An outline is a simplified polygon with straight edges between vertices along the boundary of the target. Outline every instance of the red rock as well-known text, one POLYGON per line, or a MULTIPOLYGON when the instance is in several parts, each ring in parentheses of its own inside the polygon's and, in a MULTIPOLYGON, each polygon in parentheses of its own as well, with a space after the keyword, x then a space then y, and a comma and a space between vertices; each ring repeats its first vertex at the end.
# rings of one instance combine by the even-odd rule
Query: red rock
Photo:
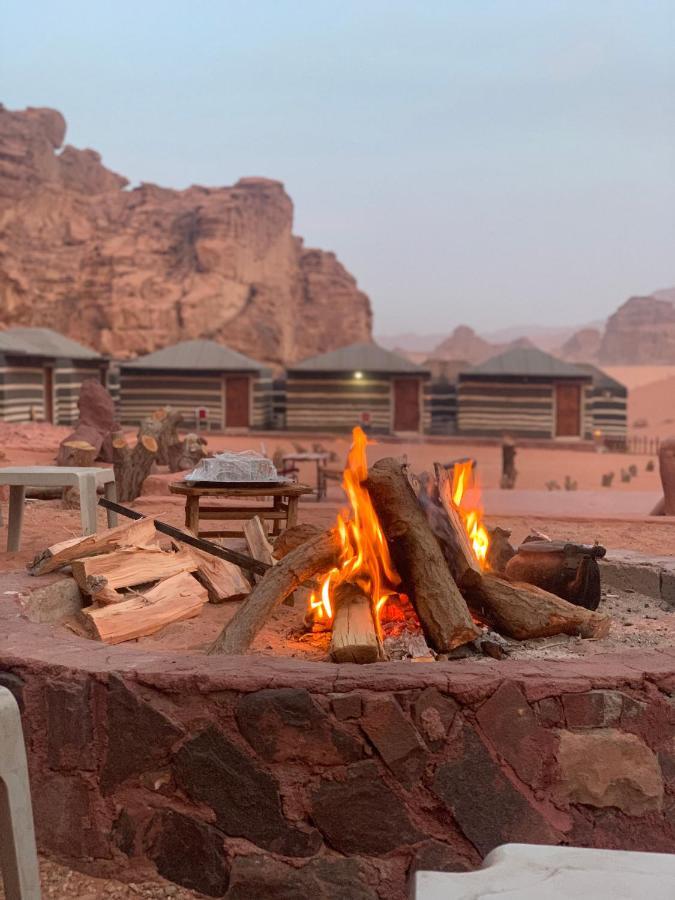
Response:
POLYGON ((160 874, 166 878, 185 887, 199 891, 207 896, 222 897, 229 886, 229 868, 224 850, 224 836, 210 825, 167 808, 156 814, 151 825, 154 836, 148 848, 148 854, 155 863, 160 874))
POLYGON ((334 726, 325 712, 316 705, 308 691, 301 689, 282 688, 258 691, 242 696, 236 708, 237 723, 241 732, 251 746, 267 761, 282 762, 298 760, 321 765, 337 765, 355 761, 363 756, 363 747, 359 740, 346 731, 334 726))
POLYGON ((379 893, 368 883, 362 861, 352 858, 343 859, 323 857, 311 861, 299 869, 288 865, 278 860, 258 854, 235 857, 232 865, 229 889, 226 900, 308 900, 377 900, 379 893))
POLYGON ((205 804, 213 810, 217 826, 228 836, 242 837, 263 848, 288 857, 305 857, 313 855, 322 843, 316 830, 304 831, 291 825, 284 817, 278 783, 274 777, 262 769, 245 753, 221 732, 211 726, 182 745, 174 758, 174 773, 179 784, 186 794, 195 801, 205 804))
POLYGON ((154 769, 168 761, 170 749, 181 734, 181 729, 174 722, 128 687, 119 677, 111 676, 106 701, 108 742, 101 777, 101 784, 103 792, 109 792, 126 779, 154 769))
POLYGON ((263 178, 243 178, 231 187, 172 190, 145 183, 131 190, 123 190, 128 180, 104 167, 97 152, 66 147, 58 154, 66 130, 62 115, 52 109, 12 112, 0 107, 0 213, 3 223, 0 245, 4 277, 0 285, 0 325, 47 325, 105 353, 123 356, 145 353, 181 340, 208 336, 264 362, 287 363, 371 337, 371 310, 368 298, 332 253, 307 248, 292 232, 293 206, 281 183, 263 178))
POLYGON ((569 728, 593 728, 606 727, 617 724, 622 715, 624 695, 617 691, 594 690, 583 694, 565 694, 561 697, 566 723, 569 728))
POLYGON ((53 769, 73 769, 87 771, 96 769, 96 757, 93 740, 94 736, 91 706, 91 682, 87 680, 72 682, 52 681, 46 685, 44 695, 47 720, 47 749, 49 766, 53 769))
POLYGON ((415 782, 421 775, 425 764, 425 748, 415 729, 398 704, 392 697, 382 696, 367 699, 364 705, 364 712, 361 721, 362 728, 386 764, 401 781, 409 785, 415 782))
POLYGON ((521 780, 534 787, 541 787, 546 781, 547 771, 552 761, 557 742, 556 737, 540 725, 520 689, 512 681, 504 684, 477 710, 477 719, 484 733, 494 748, 511 766, 521 780))
POLYGON ((360 717, 362 710, 362 700, 359 694, 353 692, 345 694, 336 694, 331 696, 331 707, 336 718, 340 720, 354 719, 360 717))
POLYGON ((559 796, 570 803, 579 803, 595 807, 616 807, 629 815, 637 816, 661 808, 664 792, 662 775, 657 758, 641 739, 634 735, 609 728, 590 732, 561 732, 558 759, 560 773, 559 796))
POLYGON ((548 727, 555 727, 564 725, 564 719, 561 701, 556 697, 549 697, 541 700, 534 704, 538 719, 543 726, 548 727))
POLYGON ((454 739, 454 757, 439 766, 431 786, 432 791, 452 814, 461 830, 483 856, 500 844, 510 842, 539 843, 558 843, 559 837, 542 814, 515 786, 500 768, 472 727, 465 724, 460 734, 454 739))
POLYGON ((376 856, 404 846, 416 843, 425 837, 411 823, 405 804, 382 779, 375 762, 367 761, 348 767, 346 782, 323 780, 312 796, 312 818, 333 848, 344 854, 376 856))
POLYGON ((459 707, 453 698, 441 694, 436 688, 430 687, 423 691, 415 701, 413 705, 413 718, 417 727, 432 748, 439 749, 446 737, 454 719, 459 707))

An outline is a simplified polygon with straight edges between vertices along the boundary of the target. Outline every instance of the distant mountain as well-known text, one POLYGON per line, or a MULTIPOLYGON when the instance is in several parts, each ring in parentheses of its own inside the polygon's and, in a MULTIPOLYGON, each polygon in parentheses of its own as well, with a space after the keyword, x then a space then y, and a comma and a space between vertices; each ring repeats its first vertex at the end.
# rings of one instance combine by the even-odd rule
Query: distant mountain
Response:
POLYGON ((439 335, 438 332, 431 334, 419 334, 412 332, 405 332, 403 333, 388 335, 378 335, 374 338, 378 344, 386 349, 393 351, 402 351, 414 353, 429 353, 439 343, 439 337, 444 338, 443 334, 439 335))

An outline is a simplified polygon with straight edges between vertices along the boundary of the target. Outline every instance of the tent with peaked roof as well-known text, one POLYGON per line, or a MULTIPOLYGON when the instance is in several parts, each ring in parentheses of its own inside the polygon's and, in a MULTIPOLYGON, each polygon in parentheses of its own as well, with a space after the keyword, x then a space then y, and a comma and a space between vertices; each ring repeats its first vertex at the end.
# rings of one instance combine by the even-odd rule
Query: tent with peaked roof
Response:
POLYGON ((49 328, 37 327, 13 327, 0 331, 0 419, 13 422, 21 422, 33 420, 47 421, 62 425, 70 425, 78 419, 77 403, 82 382, 92 378, 105 383, 108 363, 99 353, 49 328))
POLYGON ((197 427, 205 426, 213 430, 246 430, 252 427, 267 427, 270 419, 271 387, 271 374, 263 364, 220 343, 205 339, 183 341, 120 364, 120 416, 124 423, 135 424, 161 406, 169 405, 182 411, 187 425, 197 427))
POLYGON ((348 432, 356 425, 362 425, 372 433, 423 432, 428 421, 425 389, 430 373, 404 357, 385 349, 374 343, 356 343, 305 360, 288 367, 286 386, 286 424, 292 430, 348 432))
POLYGON ((458 385, 458 432, 469 435, 501 436, 507 433, 515 436, 537 438, 582 439, 591 437, 596 427, 593 417, 594 374, 586 369, 562 360, 535 347, 513 347, 459 374, 458 385))

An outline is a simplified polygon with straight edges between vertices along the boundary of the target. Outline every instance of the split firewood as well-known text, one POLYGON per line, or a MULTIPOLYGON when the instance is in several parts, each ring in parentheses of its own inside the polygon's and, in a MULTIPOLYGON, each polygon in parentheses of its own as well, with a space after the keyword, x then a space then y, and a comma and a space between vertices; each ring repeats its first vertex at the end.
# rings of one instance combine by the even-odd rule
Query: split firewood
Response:
POLYGON ((83 537, 77 537, 55 544, 38 554, 28 568, 31 575, 43 575, 70 564, 73 560, 106 553, 127 546, 148 546, 156 539, 154 520, 147 518, 141 518, 94 534, 83 537))
POLYGON ((182 414, 167 407, 157 411, 143 421, 139 427, 136 446, 130 448, 122 431, 113 435, 113 463, 119 501, 124 502, 136 499, 141 494, 143 483, 150 473, 153 463, 157 461, 160 450, 166 446, 167 436, 175 432, 176 425, 182 414))
POLYGON ((372 603, 366 593, 356 584, 345 582, 335 588, 333 597, 334 605, 334 614, 329 655, 334 662, 371 663, 386 659, 382 645, 378 636, 373 614, 372 603))
POLYGON ((101 585, 100 580, 89 580, 104 578, 109 588, 115 589, 142 584, 166 578, 182 572, 194 572, 198 567, 198 563, 188 549, 175 553, 166 552, 157 547, 138 548, 134 547, 126 547, 109 553, 72 561, 73 576, 81 589, 89 594, 92 585, 101 585))
POLYGON ((234 564, 194 548, 189 549, 197 564, 197 568, 194 574, 207 590, 210 602, 216 604, 228 601, 240 600, 250 593, 251 587, 240 568, 234 564))
POLYGON ((109 605, 119 603, 124 601, 129 598, 110 587, 105 576, 91 576, 88 581, 89 593, 94 603, 99 606, 109 605))
POLYGON ((577 606, 533 585, 519 582, 512 582, 493 574, 483 573, 479 580, 471 579, 462 588, 469 604, 479 615, 484 616, 492 622, 499 632, 516 639, 523 640, 562 634, 578 635, 584 638, 604 638, 609 632, 611 621, 608 616, 577 606))
POLYGON ((392 458, 380 459, 369 471, 366 486, 388 542, 393 561, 409 593, 429 645, 438 652, 446 652, 475 638, 479 633, 472 619, 466 604, 449 570, 440 547, 430 527, 400 462, 392 458))
POLYGON ((273 548, 268 539, 264 524, 258 515, 246 521, 243 528, 244 535, 250 553, 252 557, 268 565, 272 565, 276 562, 273 556, 273 548))
POLYGON ((459 510, 453 500, 452 493, 452 483, 447 469, 439 463, 434 463, 440 502, 450 524, 456 540, 455 568, 453 574, 458 582, 464 581, 469 573, 480 575, 480 566, 470 541, 459 510))
POLYGON ((208 599, 207 590, 190 574, 184 572, 168 578, 144 593, 136 593, 121 602, 99 608, 86 608, 81 611, 94 630, 97 638, 109 644, 115 644, 152 634, 169 624, 198 616, 208 599))
POLYGON ((276 561, 283 558, 290 552, 305 543, 321 531, 318 527, 309 523, 302 523, 285 529, 274 541, 272 555, 276 561))
POLYGON ((268 571, 258 583, 210 648, 209 653, 240 654, 247 650, 275 607, 281 603, 306 581, 327 572, 338 564, 341 544, 337 530, 319 533, 304 544, 292 551, 268 571))

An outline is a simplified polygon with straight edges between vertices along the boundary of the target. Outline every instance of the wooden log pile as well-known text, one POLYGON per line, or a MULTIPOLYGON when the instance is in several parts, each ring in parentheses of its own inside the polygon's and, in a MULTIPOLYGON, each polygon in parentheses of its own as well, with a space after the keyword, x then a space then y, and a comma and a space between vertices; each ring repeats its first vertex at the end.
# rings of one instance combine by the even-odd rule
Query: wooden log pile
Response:
MULTIPOLYGON (((603 638, 609 631, 610 619, 605 615, 580 607, 535 586, 482 570, 467 535, 461 515, 454 504, 445 467, 437 466, 434 477, 425 482, 410 477, 402 461, 391 458, 379 460, 369 469, 365 485, 387 541, 392 559, 401 578, 400 590, 410 598, 428 645, 436 654, 450 653, 483 635, 477 622, 485 623, 506 636, 520 640, 559 634, 577 635, 586 638, 603 638)), ((262 577, 211 648, 210 653, 245 653, 271 612, 304 582, 324 576, 339 563, 341 544, 336 530, 313 534, 309 530, 300 536, 297 532, 280 544, 277 564, 262 577)), ((333 593, 333 617, 330 655, 334 661, 373 662, 384 658, 381 634, 373 610, 373 598, 367 596, 358 582, 343 582, 333 593)))
MULTIPOLYGON (((114 644, 152 634, 169 624, 199 615, 206 602, 219 603, 229 600, 240 600, 250 593, 250 584, 238 566, 208 551, 209 542, 197 540, 201 548, 182 542, 174 536, 172 550, 160 548, 158 532, 152 519, 140 518, 95 534, 58 543, 41 552, 28 567, 31 574, 38 576, 68 567, 81 591, 91 602, 82 609, 80 624, 90 636, 107 643, 114 644)), ((181 536, 179 529, 173 529, 174 535, 181 536)), ((189 541, 192 535, 183 535, 189 541)))

